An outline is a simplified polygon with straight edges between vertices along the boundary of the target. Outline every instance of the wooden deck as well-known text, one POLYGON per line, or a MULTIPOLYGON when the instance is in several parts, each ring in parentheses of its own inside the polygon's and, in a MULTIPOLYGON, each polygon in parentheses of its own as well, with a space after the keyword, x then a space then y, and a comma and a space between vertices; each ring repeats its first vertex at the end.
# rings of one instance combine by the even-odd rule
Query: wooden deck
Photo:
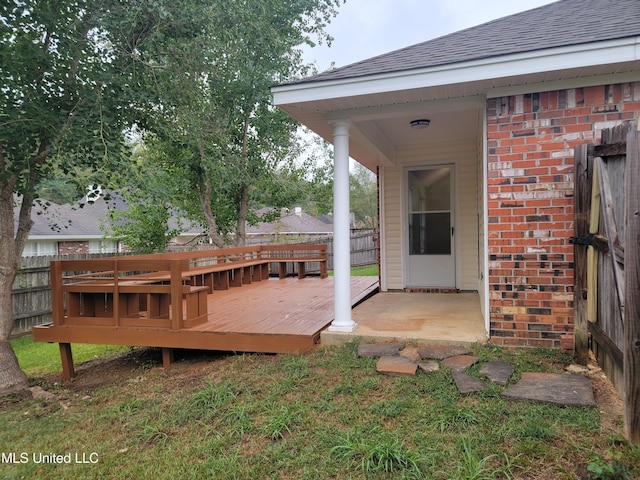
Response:
MULTIPOLYGON (((275 353, 291 353, 310 350, 319 340, 320 333, 333 319, 333 278, 308 277, 301 279, 294 277, 274 278, 228 290, 216 290, 207 295, 207 318, 205 322, 188 328, 173 329, 135 326, 73 325, 46 325, 33 328, 34 340, 64 344, 83 343, 162 347, 166 349, 178 348, 191 349, 275 353)), ((378 277, 351 277, 352 304, 355 305, 376 291, 378 287, 378 277)))

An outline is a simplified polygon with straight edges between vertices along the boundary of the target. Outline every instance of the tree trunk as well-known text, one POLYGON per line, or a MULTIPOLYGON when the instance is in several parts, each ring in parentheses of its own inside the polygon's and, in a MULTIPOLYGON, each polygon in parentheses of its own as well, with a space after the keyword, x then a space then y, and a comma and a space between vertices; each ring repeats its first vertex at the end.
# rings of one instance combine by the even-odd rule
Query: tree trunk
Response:
POLYGON ((248 208, 248 185, 243 185, 242 188, 238 212, 238 217, 236 229, 236 246, 246 246, 246 223, 248 208))
POLYGON ((27 387, 27 378, 26 376, 19 366, 18 361, 9 341, 4 340, 0 340, 0 395, 14 391, 21 390, 27 387))
MULTIPOLYGON (((26 387, 27 383, 27 378, 20 368, 16 357, 9 342, 10 335, 14 324, 12 301, 12 293, 13 285, 18 269, 18 260, 21 256, 22 250, 22 245, 16 245, 14 238, 13 191, 13 183, 5 181, 0 184, 0 392, 5 392, 26 387)), ((26 208, 27 212, 21 212, 20 219, 25 218, 28 212, 30 221, 30 208, 26 208)), ((26 225, 19 225, 19 233, 24 226, 26 225)), ((30 222, 25 226, 30 228, 30 222)))
POLYGON ((211 207, 211 184, 209 180, 202 177, 201 175, 199 183, 199 199, 208 224, 210 237, 212 240, 214 245, 219 248, 223 248, 225 245, 224 239, 218 234, 216 218, 211 207))

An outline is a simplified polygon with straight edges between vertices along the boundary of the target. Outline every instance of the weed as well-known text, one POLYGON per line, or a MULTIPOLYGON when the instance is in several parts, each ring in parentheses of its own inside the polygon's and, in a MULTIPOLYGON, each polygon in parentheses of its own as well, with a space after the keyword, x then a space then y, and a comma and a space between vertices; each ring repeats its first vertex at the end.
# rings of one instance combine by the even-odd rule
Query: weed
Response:
POLYGON ((340 460, 354 464, 358 468, 367 476, 380 473, 391 474, 397 472, 403 472, 412 476, 419 476, 421 471, 419 465, 419 457, 406 447, 400 440, 386 436, 381 432, 377 432, 372 436, 365 438, 362 432, 342 437, 340 443, 331 449, 331 455, 340 460))
POLYGON ((140 431, 136 432, 136 437, 142 444, 146 445, 155 444, 159 444, 164 445, 167 441, 169 439, 169 435, 161 428, 157 425, 150 424, 146 418, 140 427, 140 431))
POLYGON ((463 478, 466 480, 492 480, 496 478, 512 478, 514 465, 513 460, 519 457, 519 455, 512 459, 505 453, 503 456, 504 460, 504 465, 500 461, 500 457, 496 454, 480 457, 477 450, 472 447, 470 441, 467 437, 462 437, 459 443, 459 448, 461 457, 461 461, 458 465, 458 470, 455 478, 463 478))
POLYGON ((272 440, 279 440, 292 433, 291 429, 293 425, 300 422, 301 415, 297 412, 285 405, 278 405, 274 403, 267 406, 268 415, 264 424, 261 429, 266 436, 272 440))
POLYGON ((237 394, 230 389, 231 388, 224 384, 219 385, 213 384, 209 384, 199 391, 193 394, 192 395, 188 403, 191 408, 207 413, 216 410, 223 405, 236 399, 237 394))
POLYGON ((438 411, 438 416, 433 423, 438 427, 441 434, 451 430, 462 431, 466 430, 480 421, 478 413, 469 407, 463 406, 448 405, 438 411))
POLYGON ((613 452, 609 451, 608 454, 613 459, 607 460, 597 455, 595 457, 588 465, 587 470, 591 472, 593 480, 631 480, 633 477, 633 473, 630 467, 621 461, 622 455, 618 452, 613 452))
POLYGON ((253 423, 252 419, 248 413, 246 406, 240 405, 235 405, 229 409, 229 410, 224 417, 224 422, 228 429, 228 433, 233 436, 243 437, 253 429, 253 423))

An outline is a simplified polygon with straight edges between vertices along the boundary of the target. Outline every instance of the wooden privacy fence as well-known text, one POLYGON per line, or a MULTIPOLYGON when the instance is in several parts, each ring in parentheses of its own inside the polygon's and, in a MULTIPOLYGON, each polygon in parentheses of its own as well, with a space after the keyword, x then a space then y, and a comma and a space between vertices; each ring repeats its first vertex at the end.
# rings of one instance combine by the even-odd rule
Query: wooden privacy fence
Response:
POLYGON ((586 360, 590 346, 600 365, 622 395, 625 403, 625 432, 628 439, 640 444, 640 132, 636 121, 603 131, 601 145, 578 145, 575 150, 575 237, 571 238, 574 244, 575 284, 575 346, 577 358, 586 360))

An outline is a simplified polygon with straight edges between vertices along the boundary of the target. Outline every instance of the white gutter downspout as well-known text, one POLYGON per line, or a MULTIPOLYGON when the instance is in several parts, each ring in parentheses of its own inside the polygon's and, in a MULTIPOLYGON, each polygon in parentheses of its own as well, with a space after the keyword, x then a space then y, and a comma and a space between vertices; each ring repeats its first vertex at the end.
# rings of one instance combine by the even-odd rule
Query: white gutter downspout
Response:
POLYGON ((351 332, 357 327, 351 316, 350 254, 350 215, 349 192, 349 133, 350 121, 345 119, 332 122, 334 141, 334 201, 333 205, 334 221, 333 253, 334 281, 334 319, 327 330, 337 332, 351 332))

